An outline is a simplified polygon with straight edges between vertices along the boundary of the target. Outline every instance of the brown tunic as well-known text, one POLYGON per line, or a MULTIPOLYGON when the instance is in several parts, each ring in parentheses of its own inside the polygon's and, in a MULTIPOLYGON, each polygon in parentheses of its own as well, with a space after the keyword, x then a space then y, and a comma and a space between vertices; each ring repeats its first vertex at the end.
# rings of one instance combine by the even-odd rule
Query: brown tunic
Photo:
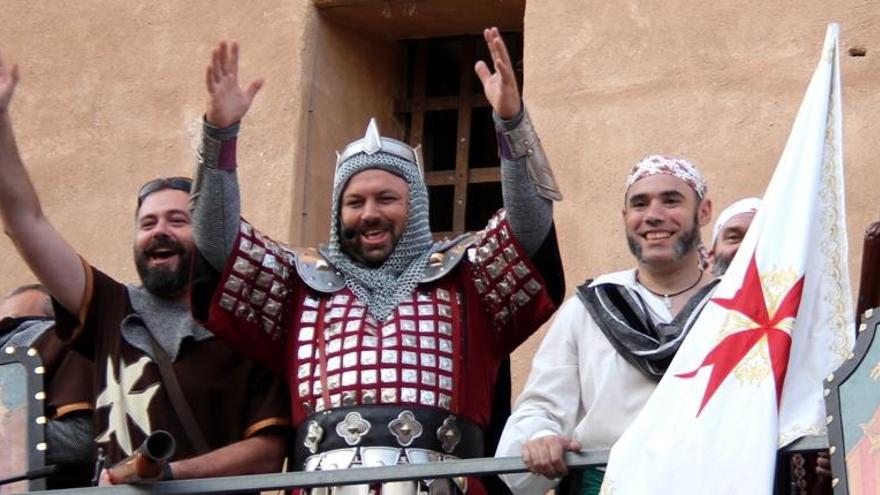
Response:
MULTIPOLYGON (((87 287, 79 316, 72 316, 57 305, 57 335, 95 363, 95 426, 96 440, 112 463, 122 460, 141 444, 149 433, 158 430, 166 430, 174 436, 177 446, 174 461, 198 454, 188 437, 163 386, 158 367, 149 355, 123 338, 120 329, 123 319, 134 312, 126 287, 94 268, 87 267, 87 287)), ((211 450, 242 440, 268 427, 289 424, 288 398, 283 383, 261 367, 217 339, 197 340, 185 337, 173 366, 177 379, 211 450)))

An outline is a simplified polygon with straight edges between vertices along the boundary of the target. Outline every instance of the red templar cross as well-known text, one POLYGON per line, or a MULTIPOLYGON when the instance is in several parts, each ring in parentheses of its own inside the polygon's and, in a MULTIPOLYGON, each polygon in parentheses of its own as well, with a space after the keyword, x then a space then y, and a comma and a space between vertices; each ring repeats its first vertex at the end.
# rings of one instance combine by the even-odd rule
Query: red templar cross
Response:
POLYGON ((761 339, 766 337, 775 382, 778 407, 788 362, 792 335, 777 326, 786 319, 796 317, 801 299, 804 281, 803 276, 790 288, 772 317, 768 313, 764 292, 753 254, 747 269, 741 287, 731 299, 713 298, 711 301, 729 310, 740 313, 753 322, 750 328, 730 334, 721 340, 706 356, 701 364, 694 371, 675 375, 681 378, 693 378, 702 367, 712 366, 711 374, 697 416, 698 416, 725 379, 761 339))

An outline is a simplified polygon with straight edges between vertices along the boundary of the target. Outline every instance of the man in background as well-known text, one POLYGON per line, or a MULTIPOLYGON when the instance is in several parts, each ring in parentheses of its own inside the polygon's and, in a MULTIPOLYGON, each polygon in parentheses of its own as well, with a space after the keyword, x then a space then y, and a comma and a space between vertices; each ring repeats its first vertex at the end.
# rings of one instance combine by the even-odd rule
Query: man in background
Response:
POLYGON ((39 284, 29 284, 13 289, 0 303, 0 348, 11 346, 36 349, 43 365, 44 415, 47 419, 45 426, 46 452, 45 464, 58 466, 56 472, 47 478, 47 489, 70 488, 88 486, 91 480, 95 453, 92 428, 93 400, 92 384, 94 372, 92 364, 79 354, 70 351, 54 334, 54 314, 51 297, 47 289, 39 284))

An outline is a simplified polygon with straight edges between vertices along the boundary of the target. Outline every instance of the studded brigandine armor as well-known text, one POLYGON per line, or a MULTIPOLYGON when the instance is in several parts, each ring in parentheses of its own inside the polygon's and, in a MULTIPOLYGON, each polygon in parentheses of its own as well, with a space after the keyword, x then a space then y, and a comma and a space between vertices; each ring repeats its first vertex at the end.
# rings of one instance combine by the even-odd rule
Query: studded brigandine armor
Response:
MULTIPOLYGON (((229 343, 285 376, 291 392, 293 423, 297 428, 293 462, 296 469, 319 470, 438 461, 492 455, 483 449, 483 429, 489 424, 496 376, 501 361, 553 314, 560 295, 551 296, 546 279, 558 284, 561 274, 553 233, 548 236, 552 261, 539 271, 514 236, 504 210, 500 210, 482 231, 439 242, 432 240, 428 224, 427 197, 419 152, 402 142, 380 136, 373 121, 364 137, 346 147, 338 156, 334 184, 330 243, 320 249, 289 248, 269 239, 243 220, 208 310, 205 325, 229 343), (380 168, 403 178, 409 186, 407 225, 391 256, 378 268, 366 268, 353 262, 340 247, 339 198, 350 176, 369 168, 380 168)), ((461 478, 313 489, 311 494, 485 494, 479 481, 461 478)), ((507 146, 541 147, 530 130, 504 136, 507 146)))
MULTIPOLYGON (((430 256, 427 269, 410 297, 399 304, 385 321, 377 321, 318 250, 290 249, 270 240, 244 221, 210 308, 208 328, 286 376, 290 386, 294 424, 299 430, 297 465, 312 469, 343 468, 366 463, 372 458, 408 462, 488 455, 477 442, 450 441, 466 431, 470 440, 487 424, 494 380, 499 362, 541 325, 555 308, 541 275, 516 242, 501 209, 483 231, 442 243, 430 256), (416 441, 420 447, 408 447, 405 434, 395 435, 391 423, 396 420, 421 432, 416 441), (356 425, 347 440, 343 438, 348 430, 344 420, 356 425)), ((481 493, 480 487, 472 483, 469 493, 481 493)), ((460 481, 458 491, 467 483, 460 481)))

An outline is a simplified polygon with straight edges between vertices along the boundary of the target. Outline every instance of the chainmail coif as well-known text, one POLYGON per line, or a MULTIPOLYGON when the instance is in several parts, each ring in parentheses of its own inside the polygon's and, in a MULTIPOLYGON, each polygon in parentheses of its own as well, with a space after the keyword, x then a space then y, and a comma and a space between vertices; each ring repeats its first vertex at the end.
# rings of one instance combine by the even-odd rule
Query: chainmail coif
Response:
POLYGON ((325 250, 325 256, 345 278, 346 284, 367 307, 367 311, 380 322, 385 320, 403 300, 408 299, 421 278, 434 244, 430 233, 427 189, 416 164, 385 152, 379 152, 372 155, 360 153, 349 158, 338 167, 335 174, 331 213, 331 226, 330 241, 325 250), (341 248, 339 209, 342 193, 351 177, 365 169, 381 169, 402 177, 409 186, 408 217, 404 231, 390 255, 380 267, 368 268, 353 261, 341 248))

